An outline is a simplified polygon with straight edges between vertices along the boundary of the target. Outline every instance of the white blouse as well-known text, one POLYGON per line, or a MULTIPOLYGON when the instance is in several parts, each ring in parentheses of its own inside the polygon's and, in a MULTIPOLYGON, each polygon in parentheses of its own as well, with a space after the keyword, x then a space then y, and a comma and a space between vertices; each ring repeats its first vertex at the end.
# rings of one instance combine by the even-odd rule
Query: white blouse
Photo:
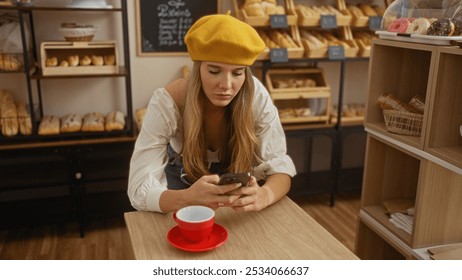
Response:
MULTIPOLYGON (((159 88, 153 93, 146 112, 141 129, 136 141, 134 151, 131 159, 128 186, 128 195, 133 207, 138 210, 161 212, 159 205, 160 197, 163 191, 167 190, 167 179, 164 169, 168 161, 167 147, 169 143, 175 151, 182 151, 182 136, 183 130, 181 114, 170 94, 163 88, 159 88)), ((285 135, 279 118, 277 109, 274 105, 267 90, 259 80, 254 77, 255 89, 253 104, 253 111, 256 135, 260 142, 261 148, 261 159, 256 160, 256 165, 252 171, 253 175, 259 180, 276 173, 284 173, 293 177, 296 173, 295 167, 291 158, 287 155, 285 135)))

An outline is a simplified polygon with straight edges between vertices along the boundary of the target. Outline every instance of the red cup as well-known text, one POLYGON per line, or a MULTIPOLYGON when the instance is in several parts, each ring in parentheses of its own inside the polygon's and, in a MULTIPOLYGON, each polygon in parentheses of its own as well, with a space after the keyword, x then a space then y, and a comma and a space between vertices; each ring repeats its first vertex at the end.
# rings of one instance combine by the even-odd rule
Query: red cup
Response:
POLYGON ((214 223, 214 210, 210 208, 205 206, 194 205, 192 206, 188 206, 181 209, 174 213, 173 217, 179 228, 180 232, 184 238, 190 242, 195 243, 199 242, 208 238, 212 231, 214 223))

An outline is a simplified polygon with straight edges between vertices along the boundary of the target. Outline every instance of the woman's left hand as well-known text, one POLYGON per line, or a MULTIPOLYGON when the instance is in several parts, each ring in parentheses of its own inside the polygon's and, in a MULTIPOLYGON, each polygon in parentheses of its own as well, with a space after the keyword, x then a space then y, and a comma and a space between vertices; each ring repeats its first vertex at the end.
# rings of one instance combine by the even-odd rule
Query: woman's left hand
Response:
POLYGON ((258 211, 265 208, 270 204, 270 200, 269 195, 267 189, 258 185, 256 178, 252 176, 249 182, 246 187, 241 187, 237 189, 227 193, 227 194, 240 195, 240 198, 235 201, 230 205, 234 210, 239 211, 258 211))

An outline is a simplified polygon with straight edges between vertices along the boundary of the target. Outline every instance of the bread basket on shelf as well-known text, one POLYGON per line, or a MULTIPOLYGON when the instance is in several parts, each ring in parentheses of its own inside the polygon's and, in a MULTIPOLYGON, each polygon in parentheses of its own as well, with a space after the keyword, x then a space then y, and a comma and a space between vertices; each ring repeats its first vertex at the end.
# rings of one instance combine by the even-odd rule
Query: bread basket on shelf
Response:
POLYGON ((420 136, 422 128, 423 120, 423 115, 414 113, 406 112, 395 110, 383 110, 384 120, 385 118, 385 123, 387 131, 399 134, 405 135, 416 136, 420 136))
POLYGON ((59 30, 64 37, 66 41, 82 41, 87 42, 92 41, 93 38, 96 32, 96 28, 94 26, 90 25, 77 25, 73 23, 71 24, 66 23, 62 24, 59 30))

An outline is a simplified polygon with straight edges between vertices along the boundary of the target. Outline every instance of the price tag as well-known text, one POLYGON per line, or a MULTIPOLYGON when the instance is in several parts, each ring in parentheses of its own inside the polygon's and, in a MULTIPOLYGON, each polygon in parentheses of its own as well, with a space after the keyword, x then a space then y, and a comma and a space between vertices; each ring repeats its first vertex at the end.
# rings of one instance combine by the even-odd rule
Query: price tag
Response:
POLYGON ((328 49, 328 58, 332 60, 340 60, 345 59, 345 54, 344 47, 342 46, 329 46, 328 49))
POLYGON ((369 29, 372 30, 379 30, 381 29, 382 17, 380 16, 373 16, 369 17, 369 29))
POLYGON ((271 28, 288 28, 288 26, 287 15, 270 15, 270 24, 271 28))
POLYGON ((286 48, 271 48, 270 51, 270 61, 273 62, 288 62, 288 52, 286 48))
POLYGON ((333 29, 337 28, 337 23, 336 16, 334 15, 321 15, 320 21, 321 25, 321 28, 326 29, 333 29))

